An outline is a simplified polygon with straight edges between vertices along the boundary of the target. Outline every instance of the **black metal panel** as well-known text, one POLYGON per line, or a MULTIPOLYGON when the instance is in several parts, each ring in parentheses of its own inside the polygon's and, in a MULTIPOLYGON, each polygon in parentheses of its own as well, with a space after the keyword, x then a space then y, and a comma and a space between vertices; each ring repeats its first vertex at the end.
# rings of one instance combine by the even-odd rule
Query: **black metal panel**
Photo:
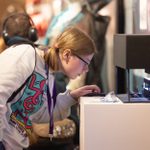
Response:
POLYGON ((150 67, 150 35, 146 35, 140 34, 142 35, 136 34, 130 34, 132 35, 124 34, 118 34, 114 35, 114 60, 115 66, 120 67, 124 69, 149 69, 150 67))

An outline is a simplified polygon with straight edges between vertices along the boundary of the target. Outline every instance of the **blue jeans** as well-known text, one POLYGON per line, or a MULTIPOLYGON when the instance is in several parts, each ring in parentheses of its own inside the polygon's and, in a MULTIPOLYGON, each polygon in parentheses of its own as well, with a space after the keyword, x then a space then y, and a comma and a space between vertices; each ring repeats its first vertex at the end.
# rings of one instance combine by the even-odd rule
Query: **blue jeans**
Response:
POLYGON ((2 142, 0 140, 0 150, 5 150, 5 148, 2 142))

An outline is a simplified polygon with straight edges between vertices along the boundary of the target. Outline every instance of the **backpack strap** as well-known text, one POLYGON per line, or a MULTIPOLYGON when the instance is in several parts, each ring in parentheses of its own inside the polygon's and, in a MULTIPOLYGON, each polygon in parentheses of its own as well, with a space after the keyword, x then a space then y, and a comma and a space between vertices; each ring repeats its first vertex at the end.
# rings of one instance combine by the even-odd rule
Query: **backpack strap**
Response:
POLYGON ((17 90, 13 92, 11 96, 8 98, 7 103, 12 101, 15 97, 23 88, 29 80, 33 73, 35 69, 36 63, 36 51, 35 47, 38 45, 36 45, 32 42, 31 42, 28 40, 22 38, 22 39, 17 41, 17 43, 15 40, 15 43, 11 43, 12 45, 17 44, 18 45, 23 44, 27 44, 31 45, 34 49, 35 51, 35 63, 33 72, 31 74, 25 81, 17 90))
POLYGON ((7 103, 12 101, 16 96, 23 88, 29 80, 32 75, 32 73, 25 81, 17 90, 13 92, 11 96, 8 98, 7 103))

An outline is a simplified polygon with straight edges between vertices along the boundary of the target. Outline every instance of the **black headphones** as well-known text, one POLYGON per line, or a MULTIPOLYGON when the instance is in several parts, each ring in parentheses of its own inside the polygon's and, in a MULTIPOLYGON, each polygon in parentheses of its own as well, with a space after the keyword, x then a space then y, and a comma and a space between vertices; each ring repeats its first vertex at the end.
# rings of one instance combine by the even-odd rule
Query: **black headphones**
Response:
MULTIPOLYGON (((31 27, 29 28, 27 40, 34 42, 37 41, 38 37, 37 29, 35 28, 34 23, 30 16, 28 14, 22 13, 16 13, 14 14, 13 14, 7 17, 4 22, 3 25, 3 27, 2 36, 4 40, 6 45, 11 46, 13 44, 19 43, 20 43, 20 39, 23 43, 24 39, 23 41, 24 38, 23 37, 15 36, 10 36, 7 31, 6 26, 9 19, 14 17, 21 16, 26 17, 29 21, 31 25, 31 27), (13 43, 11 44, 9 43, 13 43)), ((16 23, 16 29, 17 27, 17 21, 16 23)))

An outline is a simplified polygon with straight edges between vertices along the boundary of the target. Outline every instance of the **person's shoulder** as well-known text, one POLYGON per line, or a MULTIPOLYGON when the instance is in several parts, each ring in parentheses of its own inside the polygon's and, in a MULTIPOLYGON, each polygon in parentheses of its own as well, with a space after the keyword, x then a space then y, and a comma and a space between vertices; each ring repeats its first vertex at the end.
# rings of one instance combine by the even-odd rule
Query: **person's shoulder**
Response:
POLYGON ((11 51, 13 54, 24 55, 31 55, 35 54, 35 49, 32 45, 28 44, 21 44, 19 45, 13 46, 11 47, 11 51))
POLYGON ((12 57, 13 59, 17 58, 15 59, 21 59, 21 58, 23 59, 24 57, 33 58, 35 55, 35 48, 32 46, 28 44, 21 44, 19 45, 14 45, 6 49, 0 54, 0 58, 7 58, 11 57, 10 58, 12 57))
POLYGON ((35 47, 29 44, 22 44, 14 46, 14 49, 22 51, 27 51, 25 52, 30 51, 35 51, 35 47))

